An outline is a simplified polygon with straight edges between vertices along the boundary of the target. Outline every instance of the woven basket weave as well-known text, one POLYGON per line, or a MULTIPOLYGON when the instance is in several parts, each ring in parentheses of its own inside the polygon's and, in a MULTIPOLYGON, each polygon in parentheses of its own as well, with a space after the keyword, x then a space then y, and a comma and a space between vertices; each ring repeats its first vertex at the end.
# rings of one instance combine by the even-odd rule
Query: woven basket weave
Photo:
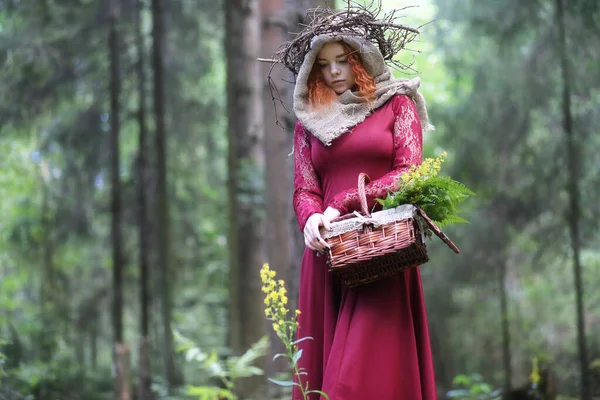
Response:
POLYGON ((455 252, 459 254, 459 250, 454 244, 433 222, 422 209, 410 204, 402 205, 392 209, 375 212, 371 215, 368 210, 365 189, 365 184, 369 182, 369 177, 362 172, 358 179, 358 192, 361 204, 362 214, 357 212, 340 217, 332 222, 332 231, 322 231, 321 235, 331 248, 327 253, 329 270, 339 275, 344 284, 353 287, 369 283, 382 278, 394 275, 406 269, 424 264, 429 260, 426 249, 425 239, 433 232, 455 252))

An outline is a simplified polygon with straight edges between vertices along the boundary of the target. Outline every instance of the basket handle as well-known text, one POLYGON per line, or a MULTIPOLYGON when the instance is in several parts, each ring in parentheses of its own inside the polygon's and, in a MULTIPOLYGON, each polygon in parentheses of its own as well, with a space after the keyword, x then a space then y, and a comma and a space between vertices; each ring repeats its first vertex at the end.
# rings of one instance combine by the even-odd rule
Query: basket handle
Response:
POLYGON ((425 220, 429 228, 451 249, 456 253, 460 253, 460 250, 458 248, 440 229, 427 215, 421 208, 417 207, 417 211, 421 217, 425 220))
POLYGON ((365 173, 360 173, 358 177, 358 194, 363 214, 370 219, 371 216, 369 212, 367 202, 365 185, 370 182, 370 177, 365 173))
MULTIPOLYGON (((365 173, 360 173, 358 177, 358 195, 361 206, 362 213, 368 218, 371 218, 371 214, 369 212, 367 202, 365 185, 370 182, 370 177, 365 173)), ((338 217, 329 222, 337 222, 357 217, 353 213, 349 213, 338 217)))

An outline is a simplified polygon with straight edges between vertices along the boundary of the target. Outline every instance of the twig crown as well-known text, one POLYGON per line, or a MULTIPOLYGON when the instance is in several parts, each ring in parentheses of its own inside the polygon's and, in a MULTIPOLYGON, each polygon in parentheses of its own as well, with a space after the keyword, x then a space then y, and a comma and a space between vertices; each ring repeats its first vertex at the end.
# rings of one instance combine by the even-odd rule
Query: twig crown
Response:
POLYGON ((299 71, 305 56, 310 49, 312 40, 317 36, 328 34, 334 34, 359 37, 371 42, 378 47, 385 61, 398 69, 409 69, 411 65, 406 65, 392 58, 418 36, 419 30, 397 22, 399 13, 411 7, 406 7, 383 13, 381 0, 378 0, 376 6, 374 0, 367 7, 348 0, 346 10, 336 11, 327 7, 308 9, 306 18, 308 22, 300 32, 295 35, 293 39, 281 45, 275 52, 272 59, 258 59, 264 62, 281 63, 296 76, 299 71))

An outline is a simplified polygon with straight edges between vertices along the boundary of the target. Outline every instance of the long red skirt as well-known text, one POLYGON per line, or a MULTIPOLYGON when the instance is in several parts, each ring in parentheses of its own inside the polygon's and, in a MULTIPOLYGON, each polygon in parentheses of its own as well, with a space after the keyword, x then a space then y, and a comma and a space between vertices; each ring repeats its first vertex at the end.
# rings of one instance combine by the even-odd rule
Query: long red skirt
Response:
MULTIPOLYGON (((304 254, 302 265, 299 304, 300 309, 298 338, 309 337, 314 339, 302 341, 299 345, 303 352, 298 364, 307 373, 301 377, 304 385, 307 381, 311 390, 321 390, 327 394, 330 400, 433 400, 437 398, 424 299, 419 268, 412 268, 396 276, 355 288, 348 288, 327 270, 325 257, 318 257, 311 251, 307 249, 304 254)), ((300 389, 294 388, 293 400, 303 400, 300 389)), ((310 395, 309 400, 326 399, 317 395, 310 395)))

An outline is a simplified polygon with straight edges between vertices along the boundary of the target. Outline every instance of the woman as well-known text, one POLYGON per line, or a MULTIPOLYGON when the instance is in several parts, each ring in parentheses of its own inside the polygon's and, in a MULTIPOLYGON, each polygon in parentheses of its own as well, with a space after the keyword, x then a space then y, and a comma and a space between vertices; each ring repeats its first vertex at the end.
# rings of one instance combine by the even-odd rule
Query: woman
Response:
MULTIPOLYGON (((294 95, 294 110, 298 118, 294 138, 295 185, 293 203, 306 244, 301 271, 298 338, 313 337, 298 344, 303 351, 299 363, 306 373, 301 380, 312 390, 322 390, 333 400, 428 400, 436 398, 434 375, 420 274, 418 268, 409 269, 397 276, 349 289, 328 271, 325 257, 319 255, 327 246, 319 234, 319 228, 330 229, 330 221, 337 217, 360 209, 356 187, 358 174, 365 171, 373 180, 367 186, 368 206, 373 207, 376 198, 382 198, 395 187, 401 172, 422 160, 422 124, 428 126, 424 100, 417 91, 419 80, 395 80, 376 46, 357 37, 340 35, 324 35, 314 38, 298 74, 294 95)), ((300 391, 295 387, 294 400, 303 399, 300 391)), ((316 394, 309 399, 319 399, 316 394)))

